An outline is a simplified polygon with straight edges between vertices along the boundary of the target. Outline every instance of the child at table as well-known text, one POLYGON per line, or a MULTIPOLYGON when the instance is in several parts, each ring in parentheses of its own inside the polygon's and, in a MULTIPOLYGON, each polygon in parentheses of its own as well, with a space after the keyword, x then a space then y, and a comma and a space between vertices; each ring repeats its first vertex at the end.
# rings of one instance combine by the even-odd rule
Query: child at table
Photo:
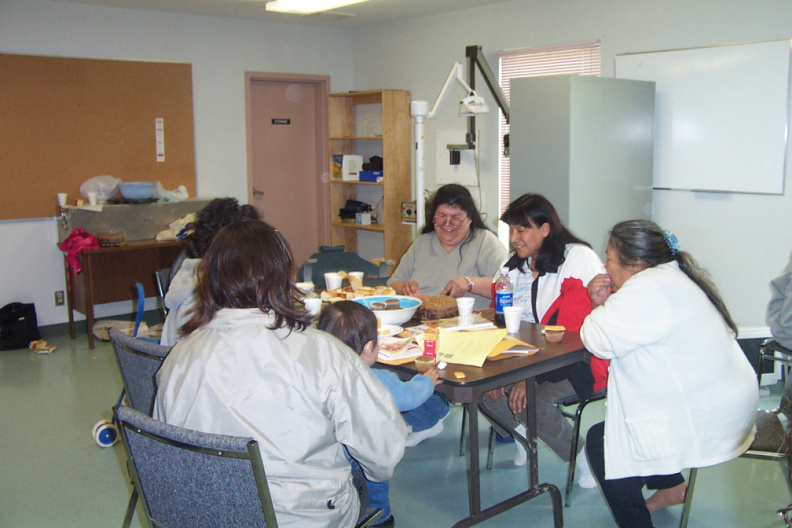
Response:
MULTIPOLYGON (((426 439, 440 434, 444 428, 442 421, 449 412, 449 401, 444 395, 434 392, 434 386, 442 382, 435 366, 422 374, 415 375, 410 381, 402 382, 396 374, 385 369, 373 368, 372 372, 390 392, 398 409, 407 424, 412 428, 405 445, 411 448, 426 439)), ((317 324, 318 328, 335 336, 359 354, 366 365, 373 367, 376 362, 379 350, 376 318, 371 310, 354 301, 340 301, 330 305, 322 311, 317 324)), ((393 524, 388 497, 388 482, 377 483, 368 481, 370 506, 383 509, 383 523, 375 526, 384 526, 393 524)))

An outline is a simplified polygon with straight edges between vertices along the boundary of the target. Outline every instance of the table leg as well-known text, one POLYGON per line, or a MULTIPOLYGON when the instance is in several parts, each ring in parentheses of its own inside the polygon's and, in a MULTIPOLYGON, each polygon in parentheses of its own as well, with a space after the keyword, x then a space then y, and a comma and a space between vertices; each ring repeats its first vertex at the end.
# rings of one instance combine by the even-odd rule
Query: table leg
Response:
POLYGON ((478 416, 479 408, 477 403, 465 403, 468 422, 468 453, 467 462, 469 505, 470 516, 456 523, 453 528, 466 528, 482 522, 545 493, 550 494, 553 510, 554 528, 563 528, 563 505, 560 491, 556 486, 549 484, 538 484, 538 463, 536 413, 535 403, 536 393, 535 384, 532 379, 528 379, 526 393, 528 404, 523 412, 527 425, 526 438, 520 437, 513 428, 489 415, 482 409, 488 419, 498 424, 515 436, 515 440, 524 444, 528 453, 529 489, 497 504, 481 510, 478 429, 478 416))
POLYGON ((471 517, 478 515, 481 511, 480 494, 480 471, 479 448, 478 419, 478 404, 476 402, 469 404, 464 404, 467 411, 468 425, 468 453, 467 462, 469 505, 469 511, 471 517))

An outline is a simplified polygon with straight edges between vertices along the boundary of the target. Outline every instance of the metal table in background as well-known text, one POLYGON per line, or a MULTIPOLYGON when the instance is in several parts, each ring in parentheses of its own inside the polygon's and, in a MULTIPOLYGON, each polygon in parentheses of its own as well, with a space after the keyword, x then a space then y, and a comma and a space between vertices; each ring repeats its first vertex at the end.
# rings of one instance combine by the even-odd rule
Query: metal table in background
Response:
MULTIPOLYGON (((469 507, 469 516, 455 524, 455 528, 473 526, 545 493, 549 493, 552 501, 555 528, 563 527, 563 506, 559 488, 550 484, 539 484, 538 469, 535 384, 527 382, 527 396, 528 404, 524 412, 528 426, 525 441, 528 455, 529 489, 483 510, 481 505, 478 414, 479 410, 478 400, 485 392, 524 380, 530 380, 537 376, 577 362, 588 360, 589 354, 584 348, 578 333, 567 330, 562 343, 546 343, 541 331, 542 325, 522 322, 518 338, 542 348, 534 354, 515 356, 497 360, 487 360, 481 368, 450 363, 441 373, 444 382, 437 386, 437 390, 446 394, 451 401, 465 406, 468 423, 467 464, 469 507), (454 372, 465 372, 465 379, 456 379, 454 372)), ((378 364, 408 378, 417 373, 413 362, 403 365, 378 364)), ((508 424, 497 423, 518 436, 508 424)))

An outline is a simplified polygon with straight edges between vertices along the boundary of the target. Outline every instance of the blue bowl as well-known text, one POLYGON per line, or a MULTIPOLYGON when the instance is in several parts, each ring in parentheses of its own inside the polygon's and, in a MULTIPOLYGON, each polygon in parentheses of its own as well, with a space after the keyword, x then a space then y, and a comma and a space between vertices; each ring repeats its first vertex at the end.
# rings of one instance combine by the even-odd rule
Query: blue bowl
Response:
POLYGON ((392 295, 388 296, 374 296, 358 298, 354 300, 370 309, 373 302, 379 302, 383 303, 389 299, 395 299, 399 300, 400 309, 382 310, 371 309, 372 311, 381 321, 382 325, 400 325, 410 320, 414 315, 418 308, 422 303, 420 299, 413 297, 392 295))
POLYGON ((118 188, 121 195, 124 199, 132 201, 141 201, 153 198, 155 192, 157 187, 157 182, 123 182, 118 184, 118 188))

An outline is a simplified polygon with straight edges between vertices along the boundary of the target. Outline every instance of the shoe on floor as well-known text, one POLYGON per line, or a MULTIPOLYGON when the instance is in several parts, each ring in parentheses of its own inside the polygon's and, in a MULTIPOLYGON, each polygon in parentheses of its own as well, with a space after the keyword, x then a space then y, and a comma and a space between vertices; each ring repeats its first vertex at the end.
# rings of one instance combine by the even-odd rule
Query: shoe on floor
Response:
MULTIPOLYGON (((522 443, 521 443, 515 439, 514 442, 517 452, 513 460, 514 465, 518 467, 524 466, 527 462, 527 453, 525 448, 522 443)), ((525 426, 519 425, 514 429, 517 433, 524 437, 527 432, 525 426)))
POLYGON ((405 445, 407 447, 414 447, 424 440, 439 435, 444 429, 443 421, 438 421, 435 425, 428 429, 417 432, 413 432, 408 435, 405 445))
POLYGON ((591 470, 584 447, 578 454, 576 458, 576 466, 579 479, 578 480, 578 484, 581 488, 588 489, 597 487, 597 482, 591 470))
POLYGON ((382 522, 383 523, 373 525, 373 526, 383 528, 394 528, 395 526, 395 520, 393 515, 392 514, 389 518, 382 522))

